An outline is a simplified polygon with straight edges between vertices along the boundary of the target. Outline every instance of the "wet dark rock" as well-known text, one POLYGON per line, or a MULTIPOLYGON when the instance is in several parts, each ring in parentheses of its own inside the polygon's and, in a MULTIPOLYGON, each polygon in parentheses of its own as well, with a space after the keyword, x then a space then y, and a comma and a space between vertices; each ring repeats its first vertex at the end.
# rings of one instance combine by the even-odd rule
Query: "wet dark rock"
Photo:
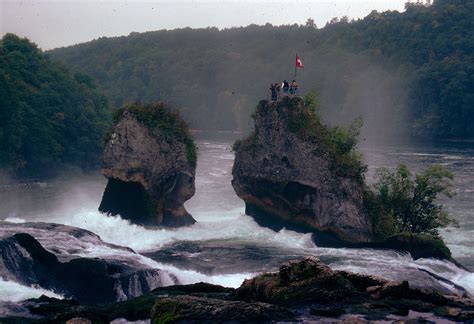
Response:
POLYGON ((87 319, 93 323, 109 323, 110 321, 108 316, 102 311, 101 306, 83 305, 75 300, 63 300, 41 296, 40 298, 27 300, 28 301, 23 302, 28 308, 31 314, 37 318, 32 322, 34 323, 63 324, 70 320, 77 318, 87 319))
POLYGON ((18 233, 11 236, 7 236, 0 239, 0 274, 6 280, 11 280, 26 285, 37 285, 64 295, 68 297, 73 297, 84 303, 99 303, 123 300, 141 295, 161 285, 160 269, 145 269, 141 266, 128 263, 118 260, 108 260, 88 258, 74 258, 66 262, 60 262, 54 254, 48 251, 31 235, 24 233, 18 233))
POLYGON ((286 305, 316 302, 325 304, 343 300, 357 295, 357 290, 348 279, 344 277, 344 272, 338 272, 334 271, 317 259, 308 257, 301 261, 291 261, 281 266, 279 273, 267 273, 245 281, 237 291, 239 298, 250 301, 259 301, 272 303, 280 305, 286 305))
POLYGON ((107 177, 108 181, 99 209, 102 212, 114 215, 120 214, 121 217, 142 225, 158 225, 172 227, 186 226, 196 222, 184 207, 184 202, 190 199, 195 193, 195 170, 196 148, 186 125, 178 115, 162 104, 148 105, 144 106, 136 104, 124 108, 119 111, 104 150, 102 161, 102 173, 107 177))
POLYGON ((277 306, 264 303, 249 303, 241 301, 232 301, 190 296, 178 296, 160 299, 153 307, 151 315, 151 319, 153 323, 165 322, 176 323, 200 323, 204 322, 213 323, 247 323, 252 322, 257 323, 278 321, 295 319, 293 313, 286 309, 277 306))
MULTIPOLYGON (((22 302, 22 306, 28 308, 31 313, 30 317, 17 317, 23 319, 23 323, 30 321, 34 323, 63 323, 67 320, 74 317, 84 317, 90 319, 95 323, 109 323, 116 319, 124 319, 128 321, 133 321, 146 320, 150 319, 150 314, 152 308, 158 300, 178 296, 190 296, 202 298, 207 298, 227 300, 234 291, 234 289, 200 282, 195 284, 160 287, 150 292, 129 300, 107 304, 93 305, 84 305, 75 300, 61 300, 44 296, 37 299, 32 299, 22 302)), ((4 323, 5 319, 0 315, 0 322, 4 323)))
POLYGON ((409 252, 415 260, 421 258, 434 258, 451 260, 451 253, 449 249, 445 244, 441 238, 431 236, 433 235, 409 233, 399 233, 388 238, 384 241, 377 244, 380 247, 409 252))
POLYGON ((245 281, 235 293, 238 299, 250 302, 263 302, 299 309, 306 306, 310 307, 312 315, 317 315, 318 311, 329 313, 343 311, 348 314, 362 314, 371 319, 382 319, 391 314, 406 316, 409 310, 424 312, 431 312, 436 315, 453 319, 463 319, 474 310, 474 303, 472 299, 461 296, 446 296, 432 290, 412 288, 407 281, 399 282, 391 281, 376 277, 356 274, 345 271, 335 271, 323 264, 318 258, 308 257, 302 260, 288 262, 281 266, 279 273, 266 273, 245 281), (445 307, 457 307, 462 310, 457 317, 454 311, 447 312, 445 307))
POLYGON ((365 290, 369 293, 376 299, 381 298, 385 298, 389 297, 396 298, 405 298, 409 296, 410 292, 408 281, 397 282, 396 280, 391 282, 387 282, 383 284, 378 286, 369 287, 365 290))
POLYGON ((92 324, 91 320, 90 320, 86 318, 79 317, 75 317, 66 321, 66 324, 92 324))
POLYGON ((223 287, 223 286, 211 284, 203 282, 198 283, 185 285, 178 285, 163 287, 159 287, 153 290, 154 295, 161 295, 165 294, 176 295, 196 294, 198 295, 209 296, 209 294, 216 294, 229 293, 234 292, 234 288, 223 287))
POLYGON ((302 140, 293 129, 295 122, 309 118, 310 113, 301 98, 286 98, 276 102, 260 101, 255 114, 255 132, 249 138, 234 145, 235 153, 232 184, 238 196, 246 202, 246 214, 254 217, 261 225, 278 228, 285 227, 297 230, 318 232, 317 238, 321 238, 324 234, 331 234, 326 238, 336 240, 331 245, 336 244, 338 240, 353 243, 368 242, 372 240, 372 225, 362 208, 363 190, 363 181, 350 176, 343 176, 336 172, 332 166, 334 163, 329 159, 317 138, 310 141, 302 140))
POLYGON ((84 229, 66 225, 54 223, 38 222, 12 223, 0 220, 0 238, 11 236, 17 233, 26 233, 31 235, 41 242, 46 242, 49 246, 46 248, 57 256, 60 261, 70 261, 71 255, 75 253, 80 245, 99 245, 111 248, 115 250, 120 250, 128 252, 135 253, 131 248, 121 246, 105 242, 96 234, 90 231, 84 229))
POLYGON ((90 319, 95 323, 108 323, 114 319, 121 318, 131 321, 150 319, 151 314, 152 323, 225 322, 239 323, 287 321, 316 321, 326 318, 336 318, 344 323, 364 323, 374 320, 400 320, 404 322, 425 319, 436 321, 442 318, 460 322, 472 323, 474 312, 474 300, 466 297, 442 295, 429 289, 418 289, 410 287, 409 282, 395 282, 375 277, 333 270, 314 257, 308 257, 301 260, 292 261, 282 265, 279 272, 263 274, 245 281, 238 289, 227 288, 206 283, 160 287, 139 297, 121 302, 98 305, 85 305, 73 300, 61 300, 45 297, 24 302, 33 315, 43 317, 35 320, 30 318, 29 321, 40 323, 62 323, 74 317, 82 317, 90 319))
POLYGON ((323 317, 336 318, 340 317, 341 315, 345 314, 345 310, 340 308, 336 307, 314 307, 310 308, 310 314, 323 317))

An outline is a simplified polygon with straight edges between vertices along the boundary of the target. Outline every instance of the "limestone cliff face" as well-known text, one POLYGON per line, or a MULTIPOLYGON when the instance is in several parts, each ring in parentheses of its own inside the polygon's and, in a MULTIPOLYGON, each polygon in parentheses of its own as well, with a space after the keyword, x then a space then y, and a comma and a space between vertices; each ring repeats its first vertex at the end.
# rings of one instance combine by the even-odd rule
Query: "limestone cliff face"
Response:
POLYGON ((104 150, 102 172, 109 180, 100 205, 99 210, 113 215, 120 214, 122 218, 128 219, 136 223, 146 225, 158 225, 174 227, 192 224, 196 222, 183 206, 184 202, 191 198, 195 192, 195 148, 194 143, 188 132, 185 124, 177 114, 171 112, 162 104, 143 106, 136 104, 122 109, 119 113, 114 124, 104 150))
POLYGON ((232 184, 236 192, 246 203, 246 212, 262 224, 271 226, 277 224, 283 226, 301 228, 334 234, 339 239, 348 242, 369 242, 372 237, 370 221, 362 209, 363 189, 363 180, 348 176, 342 176, 335 171, 331 160, 317 137, 308 142, 297 135, 298 121, 304 124, 310 113, 300 98, 285 98, 281 101, 273 102, 261 101, 255 113, 255 132, 247 139, 234 145, 235 155, 232 184))

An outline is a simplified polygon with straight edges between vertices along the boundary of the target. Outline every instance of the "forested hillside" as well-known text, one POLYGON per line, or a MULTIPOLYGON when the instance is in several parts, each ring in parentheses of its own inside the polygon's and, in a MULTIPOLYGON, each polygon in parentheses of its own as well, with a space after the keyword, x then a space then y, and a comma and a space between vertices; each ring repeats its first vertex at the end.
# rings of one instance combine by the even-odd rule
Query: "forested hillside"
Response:
POLYGON ((0 41, 0 169, 9 171, 9 173, 26 176, 32 174, 36 176, 53 171, 60 166, 73 165, 85 168, 96 167, 100 157, 102 136, 109 122, 111 109, 105 96, 100 94, 89 77, 78 73, 73 75, 65 68, 53 62, 33 44, 26 39, 21 39, 13 34, 6 34, 0 41))
POLYGON ((379 138, 406 135, 421 139, 454 139, 474 137, 474 5, 472 1, 456 0, 438 0, 430 6, 411 4, 404 13, 393 11, 379 13, 375 11, 362 20, 334 19, 323 28, 317 29, 310 22, 305 26, 255 26, 220 30, 213 28, 193 30, 187 29, 141 33, 131 33, 128 37, 103 38, 87 43, 52 51, 51 56, 76 70, 91 74, 117 107, 128 101, 150 102, 158 99, 172 102, 182 107, 184 117, 194 127, 204 129, 249 129, 249 115, 256 101, 267 95, 269 83, 293 78, 294 56, 297 51, 306 66, 299 71, 298 80, 303 90, 318 89, 321 94, 322 114, 331 121, 345 122, 359 115, 364 117, 366 126, 363 136, 379 138))

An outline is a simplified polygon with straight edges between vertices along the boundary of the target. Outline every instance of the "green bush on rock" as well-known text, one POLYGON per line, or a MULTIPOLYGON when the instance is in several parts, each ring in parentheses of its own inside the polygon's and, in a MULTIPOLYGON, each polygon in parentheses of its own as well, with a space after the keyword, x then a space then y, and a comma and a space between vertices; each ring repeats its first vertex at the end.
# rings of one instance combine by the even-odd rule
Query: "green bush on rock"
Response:
POLYGON ((125 105, 125 106, 114 113, 114 125, 118 122, 125 112, 133 114, 137 120, 151 130, 157 129, 165 136, 176 139, 185 143, 187 151, 187 158, 190 165, 194 167, 197 161, 197 147, 194 140, 189 131, 187 124, 181 117, 178 111, 173 109, 162 102, 150 104, 143 104, 137 103, 125 105))
MULTIPOLYGON (((361 118, 356 118, 350 126, 346 128, 339 126, 329 126, 322 123, 318 114, 319 108, 319 96, 316 91, 311 91, 304 97, 302 107, 301 104, 301 99, 296 97, 292 98, 286 97, 280 101, 275 103, 270 103, 264 100, 260 102, 252 116, 253 120, 259 115, 263 115, 267 113, 272 109, 278 109, 284 106, 289 110, 283 114, 285 115, 288 130, 296 135, 300 140, 313 143, 318 145, 318 149, 313 152, 315 155, 326 156, 330 162, 331 169, 337 176, 354 178, 362 183, 364 179, 366 168, 362 160, 362 155, 355 150, 360 129, 363 123, 361 118)), ((256 148, 256 141, 255 132, 242 140, 237 140, 233 145, 232 150, 236 151, 243 148, 252 150, 256 148)))
POLYGON ((331 168, 337 176, 346 177, 351 177, 363 183, 366 167, 362 160, 362 155, 356 151, 357 139, 360 132, 363 122, 361 118, 357 118, 346 128, 339 126, 323 125, 318 114, 320 105, 318 92, 312 91, 304 96, 304 102, 305 112, 298 114, 291 114, 288 125, 290 130, 296 134, 300 139, 314 143, 318 143, 320 148, 315 154, 327 155, 331 163, 331 168))
POLYGON ((406 166, 401 164, 395 172, 384 168, 377 169, 375 185, 366 189, 364 202, 368 211, 372 217, 375 233, 380 240, 397 233, 404 232, 422 234, 427 234, 437 237, 439 228, 444 227, 454 222, 443 209, 442 205, 436 201, 440 194, 450 198, 455 193, 451 190, 453 174, 440 165, 432 166, 414 177, 406 166))
POLYGON ((450 259, 451 253, 439 236, 439 228, 445 227, 451 224, 457 224, 443 209, 443 205, 438 202, 439 194, 451 198, 455 193, 451 190, 453 174, 440 165, 435 165, 414 176, 405 165, 401 164, 394 172, 384 168, 377 169, 376 181, 371 187, 367 187, 364 193, 364 205, 372 220, 375 239, 380 242, 386 247, 410 251, 413 257, 433 257, 445 259, 450 259))

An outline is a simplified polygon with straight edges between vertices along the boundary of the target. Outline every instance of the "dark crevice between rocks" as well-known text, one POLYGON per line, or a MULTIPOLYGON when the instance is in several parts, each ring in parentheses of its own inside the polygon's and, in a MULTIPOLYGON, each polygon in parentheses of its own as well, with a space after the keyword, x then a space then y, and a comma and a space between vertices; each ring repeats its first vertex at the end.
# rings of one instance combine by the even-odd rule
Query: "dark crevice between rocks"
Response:
POLYGON ((113 178, 109 178, 101 203, 99 207, 99 211, 111 215, 119 215, 124 219, 132 220, 136 223, 143 225, 155 225, 156 221, 154 218, 154 204, 146 191, 141 184, 134 182, 127 182, 113 178))

